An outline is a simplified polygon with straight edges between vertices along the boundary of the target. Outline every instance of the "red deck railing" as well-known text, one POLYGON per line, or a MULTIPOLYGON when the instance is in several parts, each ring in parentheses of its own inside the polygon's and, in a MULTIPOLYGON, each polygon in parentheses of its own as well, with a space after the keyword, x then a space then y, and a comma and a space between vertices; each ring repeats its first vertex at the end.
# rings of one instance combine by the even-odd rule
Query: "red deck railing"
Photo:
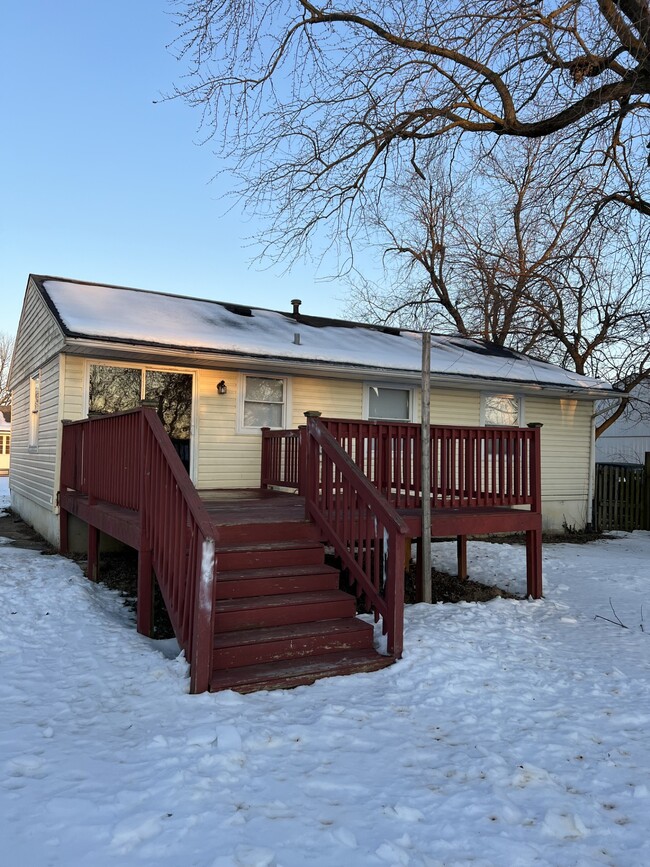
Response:
MULTIPOLYGON (((456 509, 460 508, 529 505, 536 509, 538 502, 539 430, 532 428, 492 427, 454 427, 433 425, 431 429, 431 509, 456 509)), ((345 450, 382 493, 397 508, 419 508, 422 502, 421 467, 421 427, 415 424, 352 422, 345 420, 324 420, 324 424, 345 450)))
POLYGON ((266 488, 270 486, 287 487, 299 489, 301 473, 300 463, 301 457, 301 430, 273 430, 264 426, 262 430, 261 487, 266 488))
MULTIPOLYGON (((540 511, 540 434, 537 428, 431 426, 431 510, 504 506, 529 505, 533 511, 540 511)), ((421 464, 421 430, 420 425, 328 419, 320 419, 321 423, 377 490, 397 509, 419 508, 422 503, 421 464)), ((270 460, 270 446, 263 446, 262 476, 274 485, 300 487, 300 476, 295 477, 295 467, 300 468, 300 459, 290 462, 282 456, 289 452, 289 435, 296 441, 297 431, 264 431, 263 442, 273 442, 273 464, 264 464, 270 460)))
POLYGON ((211 671, 214 630, 215 565, 215 532, 203 505, 155 411, 151 408, 143 407, 134 411, 64 424, 61 475, 61 488, 87 495, 89 504, 106 503, 139 512, 141 543, 141 553, 148 552, 179 644, 184 650, 191 667, 191 692, 207 690, 211 671))
POLYGON ((388 652, 398 658, 402 655, 403 635, 404 576, 405 540, 408 530, 405 523, 360 470, 325 427, 315 419, 309 419, 304 438, 306 452, 304 490, 307 513, 321 529, 327 542, 333 546, 349 576, 350 582, 368 610, 373 610, 376 622, 381 616, 383 633, 387 635, 388 652))
MULTIPOLYGON (((431 426, 429 493, 433 529, 440 529, 442 520, 446 515, 446 527, 458 528, 459 570, 464 574, 465 543, 469 515, 476 532, 499 532, 518 529, 525 530, 527 550, 527 595, 538 599, 542 594, 541 525, 541 475, 540 432, 538 428, 431 426), (514 507, 529 506, 523 512, 514 507)), ((317 506, 328 518, 330 529, 337 520, 342 527, 347 513, 352 525, 343 533, 330 532, 330 540, 347 566, 357 543, 353 534, 358 533, 359 507, 336 470, 326 463, 335 457, 324 449, 315 456, 308 446, 319 430, 328 431, 332 440, 384 503, 410 520, 409 509, 416 513, 422 509, 421 430, 420 425, 333 419, 320 419, 317 424, 309 424, 310 434, 302 450, 306 455, 298 459, 298 479, 283 471, 286 462, 276 458, 273 472, 263 467, 262 477, 276 479, 272 484, 295 487, 305 494, 305 482, 320 494, 317 505, 313 494, 308 494, 313 510, 309 515, 324 528, 324 518, 316 515, 317 506)), ((283 455, 289 432, 274 431, 274 454, 283 455)), ((361 561, 365 550, 377 551, 377 541, 361 542, 361 561)), ((341 456, 337 453, 337 466, 341 464, 341 456)))

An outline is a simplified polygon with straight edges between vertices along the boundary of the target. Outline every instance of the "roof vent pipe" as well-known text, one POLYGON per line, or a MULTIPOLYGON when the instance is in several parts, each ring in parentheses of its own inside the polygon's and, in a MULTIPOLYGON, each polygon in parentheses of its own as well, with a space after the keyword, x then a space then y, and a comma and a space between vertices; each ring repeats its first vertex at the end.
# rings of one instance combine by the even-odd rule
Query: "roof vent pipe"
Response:
POLYGON ((291 303, 293 307, 293 315, 295 319, 299 319, 300 307, 302 301, 299 299, 291 299, 291 303))
POLYGON ((294 339, 293 341, 295 345, 300 345, 301 343, 301 336, 299 332, 295 332, 294 335, 294 339))

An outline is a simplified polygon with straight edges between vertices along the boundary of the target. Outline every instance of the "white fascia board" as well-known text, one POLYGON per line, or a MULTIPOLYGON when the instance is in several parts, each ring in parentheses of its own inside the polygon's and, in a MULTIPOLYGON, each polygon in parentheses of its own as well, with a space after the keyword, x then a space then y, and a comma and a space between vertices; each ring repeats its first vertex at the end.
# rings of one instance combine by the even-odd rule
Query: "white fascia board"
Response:
MULTIPOLYGON (((252 356, 197 350, 180 351, 174 348, 67 337, 64 351, 70 354, 108 360, 135 361, 139 363, 163 364, 206 369, 230 369, 238 371, 264 371, 304 377, 322 377, 346 380, 372 379, 386 383, 406 384, 417 387, 422 380, 418 371, 397 370, 387 367, 354 366, 328 362, 276 358, 264 356, 252 356)), ((569 385, 534 383, 524 381, 459 375, 453 376, 431 372, 431 386, 476 391, 509 392, 550 397, 569 397, 581 400, 614 399, 620 396, 612 389, 598 389, 569 385)))

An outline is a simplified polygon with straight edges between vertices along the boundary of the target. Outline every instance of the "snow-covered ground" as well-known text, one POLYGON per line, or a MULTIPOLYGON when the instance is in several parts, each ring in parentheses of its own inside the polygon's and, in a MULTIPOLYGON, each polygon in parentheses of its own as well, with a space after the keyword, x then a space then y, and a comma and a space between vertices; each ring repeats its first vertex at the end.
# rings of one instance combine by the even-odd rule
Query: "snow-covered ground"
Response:
MULTIPOLYGON (((74 562, 0 544, 0 863, 10 866, 143 865, 196 867, 364 867, 458 865, 513 867, 520 865, 649 865, 650 856, 650 533, 637 533, 591 544, 547 546, 544 557, 546 599, 536 602, 497 600, 487 604, 419 605, 407 609, 405 653, 402 661, 382 672, 326 680, 290 691, 189 696, 186 665, 161 645, 138 636, 117 594, 85 581, 74 562), (626 629, 598 617, 614 618, 609 599, 626 629)), ((502 580, 523 591, 524 551, 518 546, 469 543, 471 577, 488 582, 502 580)), ((453 569, 454 544, 435 545, 434 563, 453 569)), ((0 480, 0 508, 7 491, 6 480, 0 480)))

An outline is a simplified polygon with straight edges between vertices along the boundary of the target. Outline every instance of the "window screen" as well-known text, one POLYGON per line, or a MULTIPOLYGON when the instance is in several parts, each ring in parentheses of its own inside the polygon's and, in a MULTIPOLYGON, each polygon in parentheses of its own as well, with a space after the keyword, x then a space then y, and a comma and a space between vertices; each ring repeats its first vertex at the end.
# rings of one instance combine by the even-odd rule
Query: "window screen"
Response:
POLYGON ((373 419, 410 421, 410 391, 406 389, 391 388, 372 386, 368 386, 368 418, 373 419))
POLYGON ((257 428, 266 427, 279 428, 283 427, 285 395, 285 385, 284 380, 261 377, 246 376, 245 381, 244 411, 243 426, 249 428, 257 428))

